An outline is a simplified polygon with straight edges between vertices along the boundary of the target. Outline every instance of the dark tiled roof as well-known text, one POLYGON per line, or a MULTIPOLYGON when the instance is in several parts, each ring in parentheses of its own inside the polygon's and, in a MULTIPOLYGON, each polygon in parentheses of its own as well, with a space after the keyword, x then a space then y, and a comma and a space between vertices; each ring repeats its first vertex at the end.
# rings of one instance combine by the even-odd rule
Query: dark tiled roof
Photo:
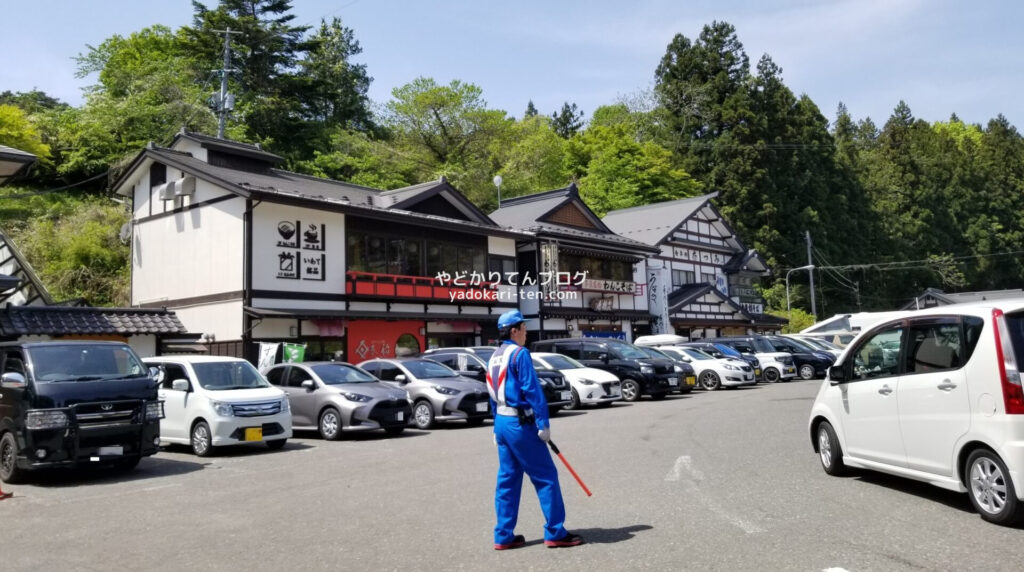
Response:
POLYGON ((608 212, 603 219, 604 223, 616 233, 650 245, 656 245, 663 241, 673 230, 695 213, 708 201, 717 196, 716 192, 712 194, 671 201, 662 202, 608 212))
POLYGON ((87 335, 104 334, 117 335, 152 334, 182 334, 188 332, 174 313, 169 311, 148 309, 39 306, 7 306, 0 314, 0 335, 7 336, 34 335, 87 335))
POLYGON ((272 164, 278 164, 284 161, 284 158, 275 154, 267 152, 257 145, 231 140, 218 138, 200 133, 186 131, 182 130, 176 135, 175 140, 179 138, 189 139, 201 144, 204 147, 259 159, 272 164))

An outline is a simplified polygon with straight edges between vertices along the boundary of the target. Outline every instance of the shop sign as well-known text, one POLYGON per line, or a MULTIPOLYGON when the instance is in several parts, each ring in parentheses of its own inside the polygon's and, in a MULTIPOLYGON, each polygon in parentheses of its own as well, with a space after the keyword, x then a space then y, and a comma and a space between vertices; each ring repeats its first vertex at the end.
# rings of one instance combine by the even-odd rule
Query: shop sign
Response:
POLYGON ((582 282, 582 288, 585 290, 595 290, 599 291, 620 293, 627 294, 634 294, 636 291, 636 283, 631 281, 601 280, 603 279, 587 279, 582 282))
POLYGON ((301 221, 284 220, 278 222, 276 240, 278 269, 276 276, 279 279, 326 281, 326 224, 307 223, 304 227, 301 221))
POLYGON ((741 302, 742 307, 749 313, 754 314, 763 314, 764 312, 763 304, 755 303, 741 302))
POLYGON ((710 264, 723 265, 727 261, 725 256, 720 253, 713 253, 691 248, 673 247, 673 258, 686 261, 710 264))
POLYGON ((591 299, 588 306, 593 310, 598 311, 611 311, 615 309, 615 297, 611 296, 591 299))

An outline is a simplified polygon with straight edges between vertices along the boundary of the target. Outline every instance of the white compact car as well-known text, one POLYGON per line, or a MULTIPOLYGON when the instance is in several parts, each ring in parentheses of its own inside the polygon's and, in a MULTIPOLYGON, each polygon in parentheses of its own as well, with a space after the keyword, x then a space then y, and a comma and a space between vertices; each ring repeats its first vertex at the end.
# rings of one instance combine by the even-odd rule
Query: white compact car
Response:
POLYGON ((622 399, 620 381, 617 376, 610 372, 588 367, 573 359, 561 354, 540 352, 531 354, 535 367, 539 370, 557 371, 562 374, 570 383, 572 395, 570 404, 565 409, 578 409, 583 405, 594 404, 603 407, 607 407, 613 402, 622 399))
POLYGON ((1024 400, 1018 356, 1024 357, 1024 299, 1011 299, 906 312, 876 324, 852 341, 822 384, 810 414, 809 429, 812 444, 827 474, 842 474, 846 467, 866 468, 914 479, 955 491, 968 492, 972 504, 985 520, 1006 525, 1024 518, 1024 400))
POLYGON ((712 391, 724 387, 735 387, 757 384, 753 368, 746 362, 740 359, 730 358, 716 358, 696 348, 673 346, 657 346, 658 350, 683 360, 690 364, 694 368, 698 386, 706 390, 712 391))
POLYGON ((273 387, 247 360, 223 356, 171 355, 143 359, 145 364, 159 368, 159 399, 164 401, 165 417, 161 422, 161 442, 190 445, 195 455, 203 457, 213 454, 215 447, 245 443, 263 442, 272 449, 281 449, 292 435, 292 422, 288 399, 282 390, 273 387))

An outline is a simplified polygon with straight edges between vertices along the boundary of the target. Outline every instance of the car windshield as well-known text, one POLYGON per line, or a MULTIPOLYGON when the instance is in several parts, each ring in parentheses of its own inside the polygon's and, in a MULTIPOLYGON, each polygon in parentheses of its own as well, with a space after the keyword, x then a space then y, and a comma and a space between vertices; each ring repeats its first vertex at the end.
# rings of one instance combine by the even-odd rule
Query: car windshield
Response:
POLYGON ((819 351, 804 340, 799 340, 791 338, 786 338, 785 342, 789 343, 795 350, 806 352, 810 352, 819 351))
POLYGON ((615 350, 625 359, 640 359, 652 357, 666 358, 662 355, 658 356, 651 356, 638 347, 627 344, 615 344, 614 346, 610 345, 609 347, 615 350))
POLYGON ((333 364, 323 364, 312 366, 311 368, 321 380, 325 384, 330 385, 348 383, 371 383, 376 382, 376 379, 368 373, 354 366, 343 364, 331 363, 333 364))
POLYGON ((30 347, 27 351, 31 360, 35 379, 41 382, 64 381, 85 381, 134 377, 145 377, 149 375, 148 369, 127 345, 56 345, 51 345, 30 347))
POLYGON ((756 352, 765 353, 770 353, 778 351, 773 347, 773 345, 766 340, 761 338, 753 338, 751 342, 756 352))
POLYGON ((711 360, 716 358, 702 351, 695 349, 687 349, 683 350, 687 355, 694 359, 699 360, 711 360))
POLYGON ((192 368, 195 372, 198 382, 205 390, 228 390, 262 388, 271 386, 250 363, 246 361, 221 361, 213 362, 192 363, 192 368))
POLYGON ((842 347, 831 342, 826 340, 820 339, 810 338, 806 338, 807 341, 812 341, 816 343, 825 348, 832 350, 842 350, 842 347))
POLYGON ((801 338, 800 341, 816 350, 821 351, 829 351, 835 349, 827 344, 821 340, 812 339, 808 338, 801 338))
POLYGON ((566 369, 574 369, 586 367, 582 364, 569 357, 560 355, 553 355, 551 356, 546 356, 542 358, 551 368, 559 370, 566 369))
POLYGON ((727 356, 739 358, 743 356, 741 353, 733 348, 723 344, 713 344, 714 349, 715 348, 727 356))
POLYGON ((402 365, 417 379, 458 377, 457 373, 449 368, 436 362, 427 360, 411 360, 402 362, 402 365))

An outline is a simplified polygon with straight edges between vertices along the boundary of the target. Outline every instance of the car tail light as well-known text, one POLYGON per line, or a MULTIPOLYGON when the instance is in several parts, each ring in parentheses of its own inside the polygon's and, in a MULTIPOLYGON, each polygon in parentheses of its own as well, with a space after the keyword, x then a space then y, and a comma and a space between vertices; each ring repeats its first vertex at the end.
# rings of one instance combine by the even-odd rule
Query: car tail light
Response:
POLYGON ((993 309, 993 316, 996 350, 1000 376, 1003 389, 1006 414, 1024 414, 1024 389, 1021 384, 1021 377, 1005 318, 1003 312, 998 309, 993 309))

